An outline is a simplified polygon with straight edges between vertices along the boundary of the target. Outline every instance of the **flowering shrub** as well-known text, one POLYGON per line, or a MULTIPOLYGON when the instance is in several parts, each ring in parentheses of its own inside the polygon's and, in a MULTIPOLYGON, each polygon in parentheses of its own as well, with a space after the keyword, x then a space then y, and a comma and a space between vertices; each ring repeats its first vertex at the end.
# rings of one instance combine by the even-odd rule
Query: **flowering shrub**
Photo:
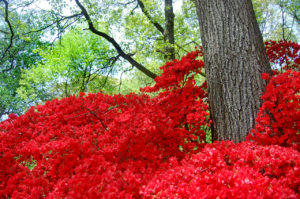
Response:
MULTIPOLYGON (((78 97, 72 96, 59 100, 53 100, 41 106, 33 107, 23 115, 19 117, 11 114, 9 119, 0 124, 0 169, 0 196, 19 198, 39 198, 43 196, 51 198, 71 197, 76 198, 138 198, 140 185, 144 184, 152 178, 154 173, 164 169, 168 164, 168 159, 173 156, 179 161, 188 153, 197 153, 204 145, 205 133, 200 127, 209 125, 207 105, 202 99, 207 94, 202 88, 195 85, 195 81, 188 77, 184 83, 182 78, 180 85, 174 86, 172 90, 168 90, 151 99, 146 95, 136 95, 132 94, 124 96, 120 95, 111 96, 100 93, 87 95, 83 93, 78 97)), ((181 65, 187 62, 193 62, 198 53, 192 52, 179 61, 170 62, 166 65, 181 65)), ((203 62, 195 60, 186 73, 204 66, 203 62)))
MULTIPOLYGON (((228 141, 205 144, 205 129, 210 127, 206 83, 200 84, 194 78, 202 72, 204 64, 201 60, 202 52, 201 48, 193 52, 189 53, 180 60, 171 61, 162 67, 163 74, 155 79, 156 83, 153 87, 144 87, 143 92, 160 92, 156 97, 150 98, 147 94, 139 95, 131 94, 124 96, 120 95, 88 94, 81 93, 79 97, 73 96, 59 100, 56 99, 35 107, 31 107, 24 115, 18 116, 11 114, 8 119, 0 124, 0 198, 218 198, 289 198, 299 198, 300 188, 300 164, 299 143, 299 72, 291 71, 272 77, 263 97, 264 102, 257 119, 257 123, 248 139, 253 140, 237 144, 228 141)), ((268 54, 281 48, 273 48, 270 43, 268 54)), ((288 54, 296 65, 299 59, 288 54)), ((264 74, 263 79, 269 79, 268 75, 264 74)), ((272 57, 279 55, 273 52, 272 57)), ((273 63, 277 63, 274 57, 273 63)))
MULTIPOLYGON (((300 152, 300 146, 299 148, 300 140, 299 130, 300 128, 300 72, 288 70, 285 73, 273 76, 266 87, 266 91, 262 97, 263 103, 260 109, 256 119, 256 123, 255 127, 248 136, 248 140, 254 140, 262 144, 277 144, 283 146, 295 146, 300 152)), ((264 79, 268 79, 268 75, 264 75, 264 79)))
POLYGON ((274 145, 268 146, 261 146, 254 143, 246 142, 235 144, 229 141, 222 141, 207 145, 201 152, 185 159, 179 162, 174 159, 170 164, 170 168, 164 172, 160 173, 141 189, 141 193, 146 198, 191 198, 195 199, 206 198, 288 198, 299 198, 300 177, 300 157, 298 152, 292 149, 274 145))
POLYGON ((263 103, 259 110, 256 120, 255 126, 251 131, 247 138, 248 140, 252 140, 265 145, 276 144, 288 147, 292 146, 293 147, 300 151, 300 138, 299 134, 300 124, 300 74, 299 70, 300 66, 300 45, 292 42, 280 41, 279 42, 273 41, 269 41, 264 44, 266 44, 267 54, 271 63, 280 65, 284 69, 288 69, 287 71, 281 74, 276 70, 272 78, 267 74, 262 74, 262 78, 270 83, 266 86, 266 91, 262 97, 263 103))

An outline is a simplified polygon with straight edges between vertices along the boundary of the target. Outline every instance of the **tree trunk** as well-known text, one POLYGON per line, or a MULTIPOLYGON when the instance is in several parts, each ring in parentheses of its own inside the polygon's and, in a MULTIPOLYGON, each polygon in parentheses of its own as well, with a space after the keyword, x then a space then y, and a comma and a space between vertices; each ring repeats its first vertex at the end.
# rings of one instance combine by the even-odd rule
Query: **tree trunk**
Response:
POLYGON ((212 134, 213 140, 231 140, 235 142, 239 142, 244 140, 247 134, 254 125, 256 116, 261 103, 260 97, 267 83, 261 77, 262 73, 271 73, 271 69, 268 60, 260 31, 256 20, 251 0, 195 0, 198 18, 200 26, 201 36, 204 52, 204 58, 206 74, 208 86, 208 95, 210 106, 211 117, 213 121, 212 134))
POLYGON ((170 46, 169 45, 166 49, 167 56, 166 57, 167 60, 171 60, 175 59, 175 52, 174 45, 175 41, 174 32, 174 20, 175 16, 173 10, 173 5, 172 0, 165 0, 165 29, 164 33, 165 41, 167 41, 168 42, 170 46))

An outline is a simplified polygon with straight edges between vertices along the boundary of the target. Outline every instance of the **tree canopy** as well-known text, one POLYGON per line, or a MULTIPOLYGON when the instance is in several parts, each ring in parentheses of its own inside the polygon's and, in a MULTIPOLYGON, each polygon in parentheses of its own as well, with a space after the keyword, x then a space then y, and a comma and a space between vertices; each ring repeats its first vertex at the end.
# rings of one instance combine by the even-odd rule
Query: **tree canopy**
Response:
POLYGON ((76 94, 80 92, 96 92, 101 90, 104 92, 112 94, 117 82, 113 78, 107 76, 116 73, 117 68, 111 66, 120 58, 114 55, 114 52, 110 49, 108 44, 102 39, 88 32, 80 33, 76 30, 73 30, 64 35, 60 40, 56 42, 53 46, 44 48, 36 49, 36 51, 43 59, 35 66, 23 71, 23 75, 20 81, 20 86, 17 91, 20 97, 27 101, 43 102, 58 97, 66 97, 72 94, 76 94))

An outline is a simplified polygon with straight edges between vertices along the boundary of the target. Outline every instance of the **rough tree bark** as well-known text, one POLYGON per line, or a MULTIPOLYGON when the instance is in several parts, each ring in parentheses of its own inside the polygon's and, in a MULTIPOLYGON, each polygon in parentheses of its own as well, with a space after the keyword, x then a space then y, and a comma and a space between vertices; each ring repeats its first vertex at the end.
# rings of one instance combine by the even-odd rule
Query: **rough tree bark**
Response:
POLYGON ((231 140, 235 142, 239 142, 244 140, 247 134, 254 125, 256 115, 261 104, 260 97, 267 83, 261 79, 261 73, 271 73, 271 70, 259 28, 255 16, 251 0, 195 0, 199 22, 204 53, 204 58, 206 74, 208 86, 211 117, 213 121, 212 136, 213 140, 231 140))

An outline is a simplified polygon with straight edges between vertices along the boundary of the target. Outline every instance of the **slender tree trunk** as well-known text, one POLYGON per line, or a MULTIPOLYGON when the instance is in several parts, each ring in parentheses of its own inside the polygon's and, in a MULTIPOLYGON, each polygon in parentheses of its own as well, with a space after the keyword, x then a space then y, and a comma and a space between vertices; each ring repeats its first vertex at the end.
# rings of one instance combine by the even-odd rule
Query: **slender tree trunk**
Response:
POLYGON ((256 115, 261 104, 260 98, 267 82, 261 79, 261 73, 271 73, 271 69, 268 60, 260 31, 256 20, 251 0, 195 0, 200 27, 202 43, 204 50, 204 60, 209 93, 208 95, 209 99, 211 116, 213 121, 213 127, 212 134, 213 140, 231 140, 235 142, 239 142, 244 140, 247 134, 254 125, 256 115))
POLYGON ((168 60, 172 60, 175 59, 175 52, 174 45, 175 41, 174 32, 174 20, 175 16, 173 10, 173 5, 172 0, 165 0, 165 29, 164 33, 165 41, 166 41, 171 45, 166 48, 167 57, 166 55, 166 59, 168 60))

